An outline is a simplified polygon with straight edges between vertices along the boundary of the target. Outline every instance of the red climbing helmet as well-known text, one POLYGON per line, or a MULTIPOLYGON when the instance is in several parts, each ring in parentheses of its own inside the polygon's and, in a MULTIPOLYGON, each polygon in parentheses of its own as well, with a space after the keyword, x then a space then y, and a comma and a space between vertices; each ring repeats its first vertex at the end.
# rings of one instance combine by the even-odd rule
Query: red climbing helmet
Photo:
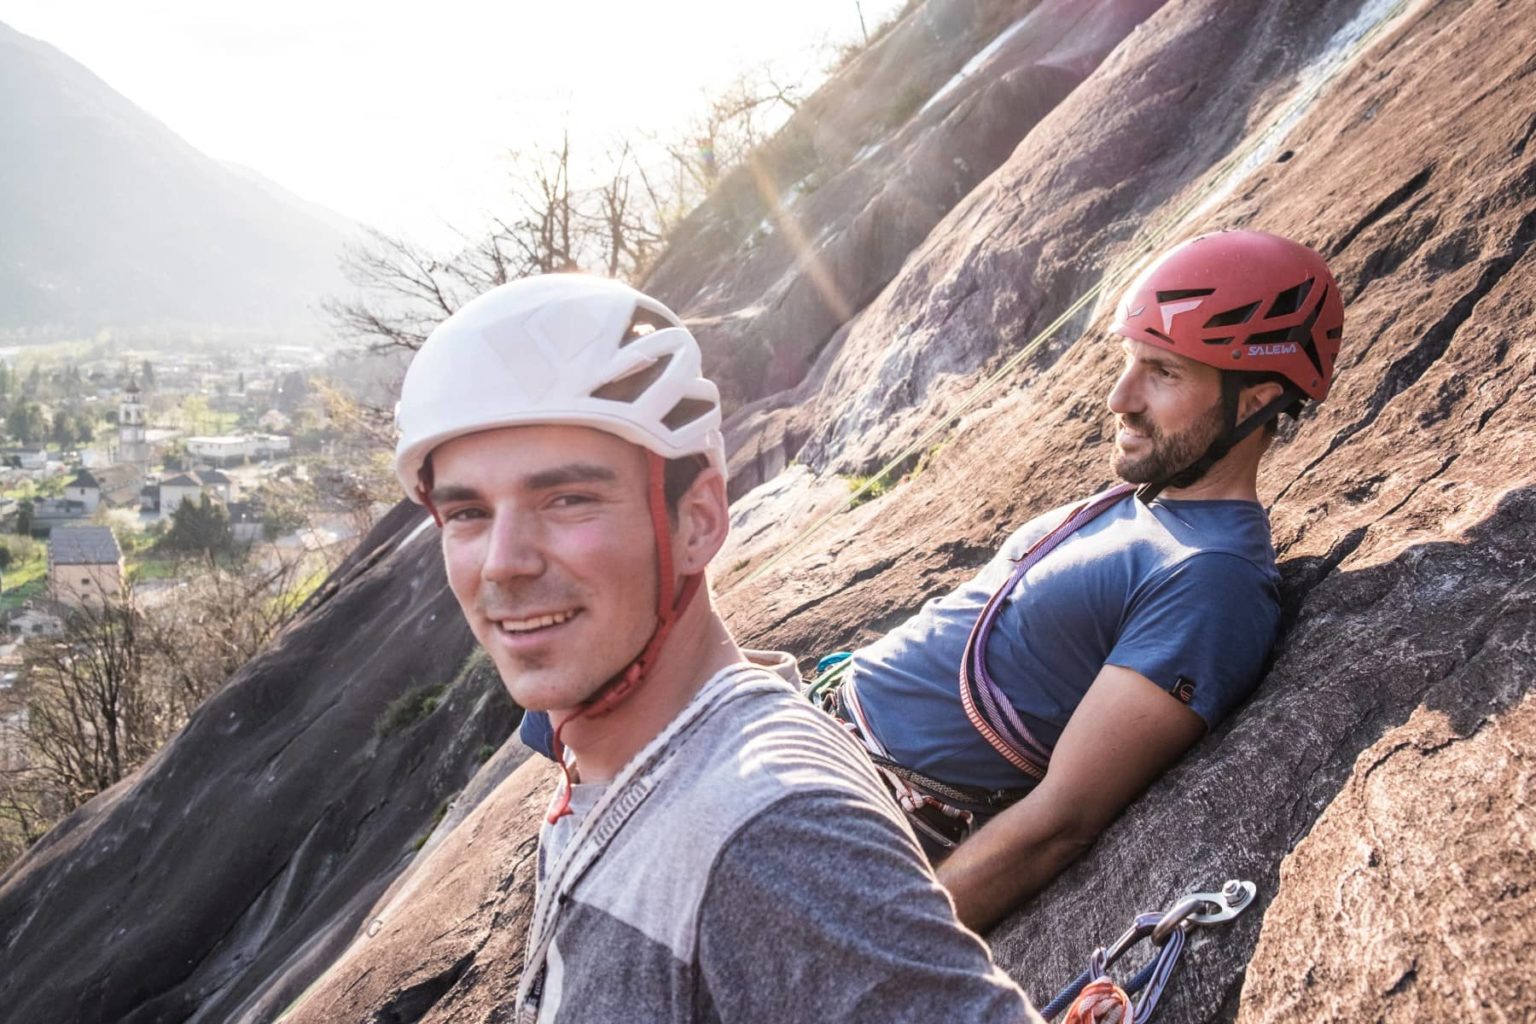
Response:
POLYGON ((1222 370, 1273 372, 1287 379, 1303 396, 1320 401, 1327 395, 1343 331, 1344 309, 1338 288, 1323 258, 1310 248, 1276 235, 1250 230, 1223 230, 1186 241, 1163 254, 1142 272, 1124 293, 1112 331, 1125 337, 1161 347, 1222 370))

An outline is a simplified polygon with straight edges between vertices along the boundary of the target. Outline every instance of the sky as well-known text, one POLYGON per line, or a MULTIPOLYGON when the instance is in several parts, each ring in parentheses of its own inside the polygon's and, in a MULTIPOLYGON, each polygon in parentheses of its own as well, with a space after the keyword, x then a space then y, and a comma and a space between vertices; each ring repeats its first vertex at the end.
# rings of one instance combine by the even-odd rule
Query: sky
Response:
POLYGON ((569 127, 575 159, 602 160, 600 151, 622 134, 676 136, 706 100, 741 72, 771 61, 782 81, 814 74, 830 61, 835 46, 860 39, 860 10, 870 31, 901 8, 902 0, 780 0, 742 5, 718 0, 569 0, 562 4, 506 0, 439 0, 431 5, 355 0, 267 0, 259 4, 199 0, 0 0, 0 22, 59 48, 209 156, 247 166, 295 193, 362 222, 430 244, 449 245, 455 229, 473 231, 505 196, 510 152, 544 146, 569 127))

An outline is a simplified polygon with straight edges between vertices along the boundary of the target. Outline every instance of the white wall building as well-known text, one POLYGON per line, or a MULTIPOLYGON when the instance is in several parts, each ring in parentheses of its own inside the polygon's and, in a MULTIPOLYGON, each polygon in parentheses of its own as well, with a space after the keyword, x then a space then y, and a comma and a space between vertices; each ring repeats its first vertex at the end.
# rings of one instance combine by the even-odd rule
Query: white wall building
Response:
POLYGON ((195 458, 221 465, 226 465, 243 459, 256 457, 258 453, 258 443, 256 438, 244 435, 223 435, 219 436, 197 436, 186 438, 186 451, 195 458))

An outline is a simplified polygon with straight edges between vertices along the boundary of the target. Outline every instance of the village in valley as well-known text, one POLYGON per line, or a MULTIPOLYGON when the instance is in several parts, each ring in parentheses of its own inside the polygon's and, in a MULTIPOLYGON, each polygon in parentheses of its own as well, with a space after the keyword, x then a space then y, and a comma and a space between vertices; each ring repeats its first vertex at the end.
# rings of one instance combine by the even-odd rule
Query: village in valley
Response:
MULTIPOLYGON (((349 363, 327 365, 325 354, 309 347, 213 348, 200 353, 98 346, 103 352, 30 346, 0 352, 0 631, 0 768, 22 772, 23 750, 36 748, 37 717, 58 694, 42 692, 62 681, 81 686, 75 667, 99 648, 108 648, 110 707, 91 693, 82 695, 100 714, 139 713, 146 740, 173 729, 219 679, 229 655, 208 660, 197 648, 241 650, 271 638, 384 507, 379 476, 383 447, 347 424, 349 363)), ((3 801, 16 810, 15 792, 3 801)))

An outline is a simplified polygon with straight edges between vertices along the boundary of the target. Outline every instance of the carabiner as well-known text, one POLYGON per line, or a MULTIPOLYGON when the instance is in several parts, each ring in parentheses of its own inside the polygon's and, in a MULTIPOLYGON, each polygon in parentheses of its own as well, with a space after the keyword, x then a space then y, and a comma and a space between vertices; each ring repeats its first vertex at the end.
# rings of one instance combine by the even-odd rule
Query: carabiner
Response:
POLYGON ((1137 943, 1153 933, 1160 921, 1161 914, 1139 914, 1134 920, 1133 925, 1110 946, 1103 950, 1103 969, 1111 966, 1137 943))
POLYGON ((1220 893, 1198 892, 1184 897, 1163 914, 1152 931, 1152 941, 1160 946, 1175 928, 1186 921, 1193 925, 1206 925, 1225 922, 1236 917, 1250 905, 1256 895, 1256 886, 1249 881, 1228 880, 1220 893))

